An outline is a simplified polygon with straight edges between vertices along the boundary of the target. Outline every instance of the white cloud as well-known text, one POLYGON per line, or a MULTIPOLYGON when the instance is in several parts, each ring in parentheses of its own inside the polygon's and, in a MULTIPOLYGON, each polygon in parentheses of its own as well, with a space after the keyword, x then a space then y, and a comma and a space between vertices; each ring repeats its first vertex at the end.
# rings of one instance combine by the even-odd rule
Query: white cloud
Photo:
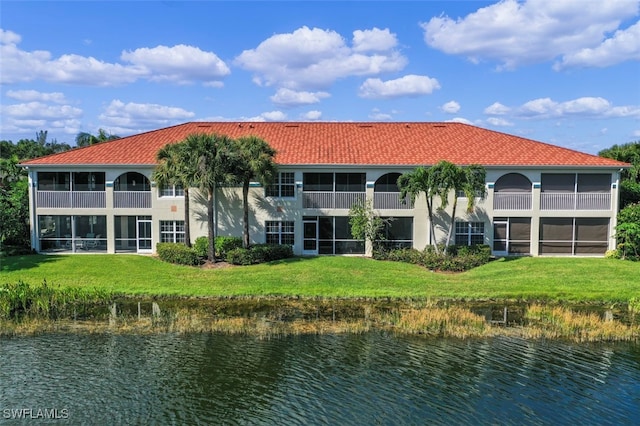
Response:
POLYGON ((427 76, 408 75, 398 79, 385 81, 371 78, 367 80, 360 86, 358 96, 365 98, 376 99, 383 98, 412 97, 430 94, 435 90, 440 88, 438 81, 427 76))
POLYGON ((512 123, 505 119, 504 118, 490 117, 485 121, 489 124, 493 126, 502 127, 509 126, 513 126, 513 123, 512 123))
POLYGON ((63 93, 59 92, 44 93, 34 90, 8 90, 5 95, 10 98, 25 102, 35 101, 50 102, 61 104, 67 102, 63 93))
POLYGON ((55 119, 80 117, 83 112, 81 109, 66 105, 51 105, 40 102, 35 101, 25 103, 2 106, 2 114, 17 119, 55 119))
POLYGON ((398 43, 396 35, 391 33, 388 29, 381 30, 377 28, 373 28, 372 30, 357 30, 353 32, 353 39, 352 43, 354 51, 358 52, 371 51, 387 51, 395 47, 398 43))
POLYGON ((213 86, 222 84, 218 81, 230 73, 229 68, 214 54, 191 46, 179 45, 171 47, 161 46, 153 48, 142 48, 129 52, 123 52, 121 58, 130 64, 111 63, 92 57, 87 57, 75 54, 65 54, 53 59, 50 52, 41 50, 23 51, 18 46, 21 40, 20 36, 10 31, 0 30, 0 55, 3 59, 0 63, 0 83, 14 83, 38 80, 57 83, 66 83, 105 87, 132 83, 139 79, 146 79, 152 81, 169 81, 177 83, 184 83, 197 81, 213 86))
POLYGON ((170 81, 178 83, 187 83, 195 81, 208 82, 215 82, 231 73, 228 66, 213 53, 203 51, 196 47, 181 44, 171 47, 160 45, 154 48, 139 48, 133 51, 122 51, 121 59, 131 63, 135 66, 146 70, 150 81, 170 81))
POLYGON ((313 121, 321 119, 322 113, 322 112, 317 110, 313 110, 307 112, 303 114, 302 115, 303 120, 313 121))
POLYGON ((31 134, 38 130, 46 130, 52 133, 57 131, 69 134, 73 134, 77 133, 83 112, 81 109, 67 105, 58 105, 45 103, 40 99, 23 103, 8 105, 4 105, 0 107, 0 114, 2 117, 2 132, 13 133, 31 134))
POLYGON ((484 113, 490 115, 503 115, 508 114, 511 110, 512 109, 498 102, 496 102, 484 109, 484 113))
POLYGON ((269 112, 265 112, 260 115, 262 117, 267 120, 272 121, 282 121, 286 119, 286 114, 280 111, 273 111, 269 112))
POLYGON ((473 122, 467 119, 461 117, 457 117, 449 120, 445 120, 445 122, 451 122, 467 124, 471 125, 475 124, 473 122))
MULTIPOLYGON (((473 62, 485 60, 494 60, 500 63, 500 68, 511 69, 524 65, 552 60, 561 56, 566 56, 568 66, 573 55, 582 50, 600 46, 610 33, 618 29, 622 21, 634 17, 638 12, 638 2, 626 0, 608 0, 604 2, 577 0, 528 0, 524 1, 504 0, 495 4, 481 8, 463 18, 453 19, 447 16, 434 17, 421 25, 424 30, 424 39, 427 45, 450 54, 463 55, 473 62)), ((632 57, 618 51, 618 62, 632 57)), ((584 60, 579 65, 586 65, 584 60)))
POLYGON ((594 48, 584 48, 572 53, 563 56, 562 61, 554 65, 554 69, 558 70, 570 67, 607 67, 631 59, 640 60, 640 21, 625 30, 619 30, 615 32, 613 36, 594 48))
POLYGON ((357 47, 348 47, 341 35, 333 31, 303 26, 292 33, 277 34, 260 43, 257 48, 243 51, 235 60, 235 64, 244 69, 254 72, 253 82, 259 85, 284 87, 294 90, 315 90, 327 88, 338 79, 353 76, 376 75, 380 73, 398 71, 406 65, 407 59, 397 51, 389 50, 373 54, 363 54, 355 48, 371 48, 371 39, 387 40, 387 44, 377 44, 378 48, 389 46, 388 40, 392 36, 380 30, 372 30, 368 33, 357 34, 357 47))
POLYGON ((389 121, 393 119, 393 117, 391 114, 379 112, 380 111, 374 111, 368 115, 368 118, 375 121, 389 121))
POLYGON ((606 99, 599 97, 583 97, 563 102, 558 102, 548 98, 541 98, 532 100, 525 103, 514 111, 516 116, 532 118, 553 118, 571 116, 579 116, 593 118, 611 118, 634 117, 640 118, 640 106, 623 106, 615 107, 606 99))
POLYGON ((176 107, 172 107, 155 104, 125 103, 119 100, 112 100, 110 104, 106 107, 103 113, 99 115, 99 119, 106 127, 117 128, 120 133, 127 133, 157 128, 174 124, 194 117, 195 113, 176 107))
POLYGON ((285 88, 279 88, 276 94, 270 97, 271 101, 278 106, 289 107, 313 104, 320 102, 324 98, 330 97, 330 94, 326 92, 318 92, 296 91, 285 88))
POLYGON ((453 114, 457 113, 460 109, 461 108, 459 103, 455 101, 450 101, 446 103, 441 107, 441 108, 443 112, 451 114, 453 114))

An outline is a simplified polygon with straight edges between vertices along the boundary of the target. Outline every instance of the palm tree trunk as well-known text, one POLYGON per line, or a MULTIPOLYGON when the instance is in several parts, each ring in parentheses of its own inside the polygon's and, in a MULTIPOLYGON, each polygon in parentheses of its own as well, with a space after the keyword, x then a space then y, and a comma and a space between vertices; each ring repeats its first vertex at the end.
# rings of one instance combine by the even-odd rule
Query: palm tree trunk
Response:
POLYGON ((457 206, 457 190, 454 192, 456 193, 456 197, 454 200, 452 207, 452 213, 450 225, 447 237, 446 244, 444 248, 444 254, 448 253, 447 252, 448 247, 450 243, 452 235, 455 225, 455 217, 457 206))
POLYGON ((433 245, 435 249, 435 252, 439 254, 440 253, 435 235, 435 228, 433 218, 433 201, 427 196, 426 200, 427 204, 429 223, 430 221, 430 227, 431 237, 433 240, 433 245))
POLYGON ((192 246, 191 242, 190 229, 190 205, 189 190, 187 186, 185 186, 184 191, 184 215, 185 213, 184 222, 185 244, 188 248, 192 246))
POLYGON ((250 243, 249 238, 249 210, 248 197, 250 181, 246 180, 243 183, 243 247, 248 248, 250 243))

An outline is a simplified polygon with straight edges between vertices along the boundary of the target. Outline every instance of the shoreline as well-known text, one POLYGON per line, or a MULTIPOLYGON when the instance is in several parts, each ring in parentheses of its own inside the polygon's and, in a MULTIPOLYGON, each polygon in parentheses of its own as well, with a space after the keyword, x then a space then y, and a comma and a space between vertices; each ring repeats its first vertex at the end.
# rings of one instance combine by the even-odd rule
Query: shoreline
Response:
POLYGON ((72 314, 56 318, 26 315, 20 318, 0 320, 0 337, 37 335, 46 333, 109 334, 200 333, 218 333, 273 338, 299 335, 383 332, 427 337, 480 338, 504 336, 532 339, 561 339, 580 342, 640 341, 640 315, 628 306, 589 302, 542 302, 503 300, 467 300, 463 301, 394 299, 270 297, 243 296, 239 297, 180 298, 176 297, 119 297, 108 304, 100 303, 77 304, 72 314))

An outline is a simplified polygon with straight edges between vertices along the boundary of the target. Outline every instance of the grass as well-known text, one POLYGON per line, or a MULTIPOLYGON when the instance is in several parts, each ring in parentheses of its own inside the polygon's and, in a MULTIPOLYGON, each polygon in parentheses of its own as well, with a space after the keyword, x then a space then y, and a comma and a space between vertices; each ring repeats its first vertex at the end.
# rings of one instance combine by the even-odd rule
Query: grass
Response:
POLYGON ((162 262, 155 257, 132 255, 30 255, 0 258, 0 282, 7 283, 21 281, 34 285, 46 280, 48 284, 63 287, 95 289, 128 295, 207 297, 272 296, 347 298, 476 299, 507 299, 561 301, 628 302, 631 298, 640 296, 640 263, 602 258, 531 258, 501 259, 464 273, 454 274, 434 273, 418 266, 402 263, 378 261, 360 257, 330 257, 297 258, 260 265, 211 269, 179 266, 162 262))

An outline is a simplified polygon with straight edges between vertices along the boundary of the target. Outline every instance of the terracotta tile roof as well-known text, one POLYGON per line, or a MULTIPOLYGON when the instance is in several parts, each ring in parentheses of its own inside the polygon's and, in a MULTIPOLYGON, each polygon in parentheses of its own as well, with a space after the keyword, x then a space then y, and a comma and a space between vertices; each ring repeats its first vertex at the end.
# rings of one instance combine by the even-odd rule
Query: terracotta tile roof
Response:
POLYGON ((394 165, 405 166, 432 165, 441 160, 446 160, 459 165, 480 164, 487 166, 566 166, 622 167, 629 166, 624 163, 524 138, 460 123, 443 123, 413 122, 403 123, 329 122, 190 122, 184 124, 148 132, 32 160, 26 161, 22 165, 154 165, 156 152, 166 144, 184 140, 190 133, 219 133, 235 138, 246 135, 255 135, 264 139, 277 151, 276 162, 281 165, 313 164, 318 165, 394 165))

